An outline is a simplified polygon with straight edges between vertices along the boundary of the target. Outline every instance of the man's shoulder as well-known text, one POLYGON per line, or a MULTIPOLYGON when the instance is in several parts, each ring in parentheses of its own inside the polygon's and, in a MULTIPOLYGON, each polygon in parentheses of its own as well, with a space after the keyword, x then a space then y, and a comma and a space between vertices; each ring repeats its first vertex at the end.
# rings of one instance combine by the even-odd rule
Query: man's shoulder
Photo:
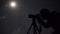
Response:
POLYGON ((54 13, 50 14, 48 18, 51 19, 52 18, 53 19, 57 18, 55 19, 60 19, 60 13, 54 13))

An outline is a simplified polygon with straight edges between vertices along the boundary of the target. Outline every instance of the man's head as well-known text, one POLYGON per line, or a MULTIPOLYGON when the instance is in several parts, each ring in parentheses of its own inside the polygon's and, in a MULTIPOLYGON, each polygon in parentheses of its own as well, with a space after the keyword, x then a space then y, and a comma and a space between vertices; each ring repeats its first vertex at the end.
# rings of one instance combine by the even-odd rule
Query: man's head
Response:
POLYGON ((43 19, 47 19, 49 14, 49 10, 47 9, 42 9, 40 12, 41 16, 43 19))

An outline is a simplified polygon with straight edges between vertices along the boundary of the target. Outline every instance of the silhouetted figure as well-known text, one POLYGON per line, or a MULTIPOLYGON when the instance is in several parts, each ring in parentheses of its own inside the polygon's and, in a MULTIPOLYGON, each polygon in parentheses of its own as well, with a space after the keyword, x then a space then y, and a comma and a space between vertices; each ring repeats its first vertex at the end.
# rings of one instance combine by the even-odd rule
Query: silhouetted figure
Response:
POLYGON ((41 25, 43 25, 46 28, 52 27, 55 31, 53 32, 53 34, 60 34, 60 13, 57 13, 56 11, 55 12, 51 12, 50 14, 48 9, 42 9, 40 13, 41 13, 41 16, 42 18, 38 18, 38 22, 40 23, 41 22, 41 25), (47 23, 45 23, 43 22, 44 19, 47 19, 47 23), (42 19, 43 19, 43 20, 42 19))

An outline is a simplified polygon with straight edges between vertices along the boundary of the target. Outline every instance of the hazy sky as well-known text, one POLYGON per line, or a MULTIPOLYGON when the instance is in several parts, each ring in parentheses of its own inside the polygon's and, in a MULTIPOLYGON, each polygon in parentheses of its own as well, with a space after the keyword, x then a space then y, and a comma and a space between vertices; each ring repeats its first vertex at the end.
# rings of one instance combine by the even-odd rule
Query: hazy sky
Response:
MULTIPOLYGON (((29 14, 35 14, 39 13, 39 12, 42 8, 46 8, 50 10, 51 12, 53 10, 60 11, 60 1, 58 0, 16 0, 18 4, 18 8, 15 10, 11 10, 8 5, 11 0, 0 0, 0 16, 6 16, 7 18, 6 17, 7 21, 7 24, 4 24, 0 27, 2 27, 2 32, 3 30, 4 34, 8 34, 11 33, 9 34, 13 33, 11 34, 18 32, 20 32, 20 34, 26 34, 28 29, 32 22, 33 21, 29 18, 28 17, 29 14)), ((47 29, 43 27, 42 28, 42 34, 48 34, 52 32, 53 30, 51 28, 47 29)), ((31 33, 32 33, 32 32, 31 31, 31 33)))

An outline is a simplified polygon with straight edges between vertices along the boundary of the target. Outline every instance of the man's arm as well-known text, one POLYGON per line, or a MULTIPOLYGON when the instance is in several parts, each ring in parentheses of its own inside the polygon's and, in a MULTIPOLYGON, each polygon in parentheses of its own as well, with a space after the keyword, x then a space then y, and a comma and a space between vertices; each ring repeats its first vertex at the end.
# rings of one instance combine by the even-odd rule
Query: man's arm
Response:
POLYGON ((39 24, 43 25, 45 28, 49 28, 51 25, 49 23, 45 23, 44 21, 39 18, 37 18, 39 24))

